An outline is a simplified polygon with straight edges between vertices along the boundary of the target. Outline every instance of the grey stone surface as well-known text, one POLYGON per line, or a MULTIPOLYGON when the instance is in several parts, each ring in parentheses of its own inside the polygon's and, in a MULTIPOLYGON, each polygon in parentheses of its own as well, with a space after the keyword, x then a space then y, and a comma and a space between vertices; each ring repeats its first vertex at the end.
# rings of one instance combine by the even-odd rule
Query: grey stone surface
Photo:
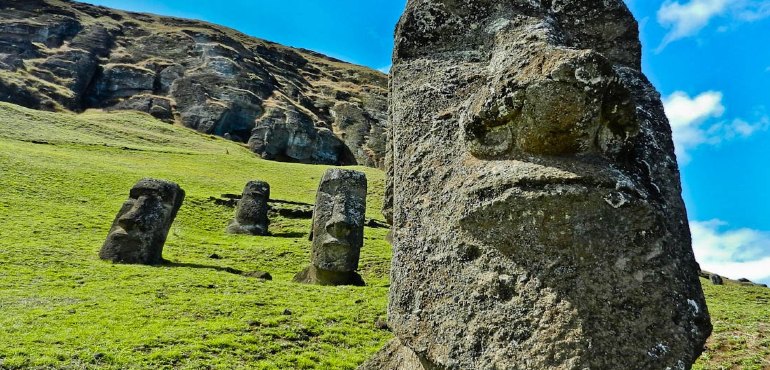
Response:
POLYGON ((155 265, 163 263, 162 251, 170 228, 185 197, 185 192, 176 184, 168 181, 145 178, 136 183, 130 191, 129 198, 124 202, 111 227, 106 240, 101 249, 99 255, 101 259, 119 263, 155 265))
POLYGON ((325 285, 363 285, 363 281, 355 272, 358 268, 360 253, 362 247, 366 206, 367 181, 364 172, 334 168, 326 171, 319 185, 313 216, 311 235, 312 244, 311 257, 311 266, 301 272, 295 277, 295 281, 325 285))
POLYGON ((172 101, 165 97, 150 95, 133 95, 108 108, 108 110, 134 110, 147 113, 160 120, 169 123, 174 123, 175 119, 173 112, 172 101))
POLYGON ((250 181, 245 187, 236 208, 235 217, 230 223, 227 228, 227 233, 238 234, 263 235, 268 235, 268 228, 269 224, 268 213, 268 202, 270 198, 270 188, 269 184, 263 181, 250 181))
POLYGON ((416 370, 436 370, 440 369, 424 359, 420 358, 415 352, 408 347, 403 345, 397 338, 387 343, 385 347, 358 369, 371 369, 416 370))
POLYGON ((307 163, 336 164, 355 163, 355 159, 347 146, 335 136, 331 130, 323 128, 316 128, 310 118, 305 114, 294 109, 270 109, 257 120, 257 124, 252 131, 248 143, 251 150, 265 159, 307 163))
POLYGON ((394 249, 389 306, 389 324, 398 340, 361 369, 688 369, 702 351, 712 328, 694 257, 671 134, 658 93, 641 72, 637 23, 622 1, 559 0, 550 2, 473 0, 466 1, 410 0, 397 29, 391 80, 392 204, 394 249))
POLYGON ((197 21, 128 12, 74 2, 38 0, 34 1, 0 1, 0 69, 4 72, 0 81, 0 100, 39 109, 81 111, 88 108, 129 109, 144 111, 166 122, 175 121, 203 133, 217 135, 244 143, 253 141, 252 149, 265 158, 318 164, 383 166, 385 139, 383 133, 387 124, 387 76, 375 70, 350 64, 307 50, 291 48, 247 36, 231 29, 197 21))
POLYGON ((268 280, 268 281, 273 279, 271 275, 267 272, 261 271, 250 271, 252 272, 247 272, 242 274, 247 277, 254 278, 262 280, 268 280))

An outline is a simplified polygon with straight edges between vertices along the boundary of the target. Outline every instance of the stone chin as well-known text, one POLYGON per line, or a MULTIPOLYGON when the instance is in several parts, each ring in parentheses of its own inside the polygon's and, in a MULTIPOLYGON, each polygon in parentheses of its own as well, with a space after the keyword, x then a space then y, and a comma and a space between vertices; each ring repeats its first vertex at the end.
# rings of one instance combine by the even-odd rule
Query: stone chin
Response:
POLYGON ((151 256, 146 255, 150 246, 157 242, 158 236, 153 234, 148 234, 138 231, 127 231, 119 226, 112 229, 107 237, 103 248, 100 252, 100 258, 109 260, 119 263, 136 263, 159 264, 163 262, 163 258, 157 259, 151 256))
POLYGON ((327 235, 326 237, 316 243, 320 243, 320 248, 317 249, 315 253, 317 255, 314 259, 314 264, 318 267, 326 270, 343 272, 346 271, 351 271, 350 267, 351 251, 351 245, 348 241, 335 238, 327 235))

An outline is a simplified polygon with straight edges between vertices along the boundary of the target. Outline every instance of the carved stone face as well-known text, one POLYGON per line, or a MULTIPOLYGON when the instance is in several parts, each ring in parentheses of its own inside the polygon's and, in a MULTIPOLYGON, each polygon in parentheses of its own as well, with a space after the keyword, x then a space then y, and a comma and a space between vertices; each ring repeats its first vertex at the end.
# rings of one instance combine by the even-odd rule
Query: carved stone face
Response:
POLYGON ((391 121, 393 152, 394 255, 389 309, 390 325, 401 343, 418 357, 425 368, 666 368, 694 362, 711 330, 693 256, 670 133, 658 95, 639 70, 639 47, 635 21, 622 1, 573 1, 410 0, 398 28, 391 80, 391 121))
POLYGON ((269 222, 268 215, 268 202, 270 195, 270 187, 268 183, 261 181, 251 181, 245 186, 242 196, 237 205, 235 221, 234 219, 227 228, 228 233, 258 235, 267 235, 269 222))
POLYGON ((177 184, 161 180, 149 179, 141 179, 130 191, 129 198, 124 203, 116 217, 100 252, 100 258, 120 263, 145 264, 157 264, 162 263, 162 250, 171 225, 184 198, 185 193, 177 184))
POLYGON ((319 186, 313 218, 311 263, 315 266, 328 271, 348 272, 357 270, 360 252, 363 242, 363 230, 365 218, 367 184, 365 174, 356 171, 337 169, 330 169, 325 174, 319 186))

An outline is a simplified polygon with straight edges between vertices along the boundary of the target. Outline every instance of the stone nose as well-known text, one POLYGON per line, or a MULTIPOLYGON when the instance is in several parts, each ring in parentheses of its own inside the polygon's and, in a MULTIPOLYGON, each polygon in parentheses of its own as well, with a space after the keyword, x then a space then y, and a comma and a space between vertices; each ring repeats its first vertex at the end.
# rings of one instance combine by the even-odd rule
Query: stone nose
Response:
POLYGON ((139 197, 141 198, 137 199, 128 211, 119 217, 118 221, 118 225, 125 230, 130 230, 138 227, 141 228, 143 223, 142 219, 145 212, 147 202, 144 197, 139 197))
POLYGON ((327 222, 325 226, 327 233, 336 238, 339 239, 345 238, 351 232, 352 226, 349 217, 346 216, 344 210, 340 209, 342 207, 335 207, 331 218, 327 222))

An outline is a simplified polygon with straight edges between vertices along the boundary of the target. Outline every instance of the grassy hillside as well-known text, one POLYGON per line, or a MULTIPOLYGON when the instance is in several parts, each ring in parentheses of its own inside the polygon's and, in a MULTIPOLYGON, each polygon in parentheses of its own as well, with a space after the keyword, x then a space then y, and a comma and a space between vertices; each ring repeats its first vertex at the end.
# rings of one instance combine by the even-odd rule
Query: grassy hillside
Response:
POLYGON ((714 327, 713 333, 707 344, 707 350, 693 369, 704 369, 715 370, 728 369, 759 370, 770 369, 770 289, 762 287, 741 285, 734 281, 726 281, 724 286, 715 286, 705 279, 701 279, 714 327))
MULTIPOLYGON (((271 225, 272 237, 230 236, 223 231, 234 210, 211 203, 207 197, 240 192, 249 179, 269 181, 273 198, 312 203, 324 167, 261 161, 241 146, 155 121, 139 113, 88 113, 77 116, 33 111, 0 103, 0 319, 0 368, 216 368, 227 369, 353 368, 385 343, 391 333, 376 329, 373 322, 386 311, 390 248, 383 239, 387 230, 367 228, 360 271, 368 287, 319 287, 294 284, 290 279, 309 262, 308 220, 274 218, 271 225), (174 264, 161 267, 115 265, 98 260, 97 254, 115 215, 132 185, 144 176, 175 180, 188 194, 167 240, 164 256, 174 264), (274 280, 265 282, 224 271, 228 267, 244 271, 263 270, 272 273, 274 280), (208 259, 212 252, 222 256, 221 260, 208 259)), ((367 173, 371 189, 368 201, 368 217, 380 219, 383 173, 367 168, 358 168, 367 173)))
MULTIPOLYGON (((367 228, 360 270, 368 287, 316 287, 291 283, 291 277, 308 263, 308 220, 272 218, 272 237, 230 236, 223 231, 234 210, 209 202, 208 197, 240 192, 249 179, 269 181, 273 198, 313 203, 317 183, 326 167, 260 161, 240 145, 155 121, 143 114, 89 112, 79 115, 39 112, 0 103, 0 339, 0 369, 177 369, 293 369, 298 368, 353 369, 391 338, 389 332, 376 329, 373 322, 386 311, 390 248, 383 240, 386 230, 367 228), (115 265, 98 260, 97 254, 112 220, 132 185, 144 176, 175 180, 188 194, 170 234, 164 254, 173 264, 160 267, 115 265), (264 282, 228 272, 227 268, 270 271, 275 280, 264 282), (224 257, 218 260, 207 258, 214 253, 224 257)), ((716 330, 697 369, 770 369, 770 289, 732 285, 715 287, 703 281, 716 330)), ((383 173, 361 167, 369 179, 368 217, 380 219, 383 173)))

